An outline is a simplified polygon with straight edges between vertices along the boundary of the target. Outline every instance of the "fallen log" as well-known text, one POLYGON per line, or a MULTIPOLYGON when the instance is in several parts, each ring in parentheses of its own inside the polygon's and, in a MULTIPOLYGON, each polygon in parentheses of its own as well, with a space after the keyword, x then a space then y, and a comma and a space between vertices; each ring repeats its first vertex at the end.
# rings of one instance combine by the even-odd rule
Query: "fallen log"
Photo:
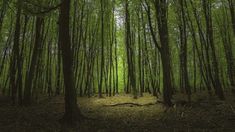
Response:
POLYGON ((108 107, 112 107, 121 106, 125 106, 126 105, 131 107, 135 106, 139 107, 148 106, 154 105, 157 103, 152 103, 144 104, 132 103, 128 102, 126 103, 120 103, 116 104, 104 105, 102 106, 108 107))

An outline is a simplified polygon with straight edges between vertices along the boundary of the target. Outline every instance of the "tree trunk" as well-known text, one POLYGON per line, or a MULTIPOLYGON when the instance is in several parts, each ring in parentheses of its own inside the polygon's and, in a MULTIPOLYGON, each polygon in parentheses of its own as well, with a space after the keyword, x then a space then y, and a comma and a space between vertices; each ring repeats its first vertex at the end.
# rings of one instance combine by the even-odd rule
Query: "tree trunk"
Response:
POLYGON ((18 85, 16 79, 17 67, 18 65, 16 64, 20 61, 19 58, 19 51, 20 37, 21 23, 20 25, 21 17, 21 10, 22 12, 21 5, 21 0, 18 0, 17 3, 17 7, 16 20, 15 27, 14 42, 12 50, 12 56, 10 64, 10 88, 12 93, 11 93, 13 104, 17 103, 16 102, 16 98, 18 87, 17 89, 18 85))
POLYGON ((104 9, 103 0, 101 0, 101 62, 100 73, 100 77, 98 89, 98 93, 100 98, 102 97, 102 89, 103 85, 101 84, 103 84, 103 80, 104 66, 105 66, 104 63, 105 63, 104 60, 105 62, 104 57, 104 9))
POLYGON ((59 21, 59 41, 62 53, 63 71, 64 78, 65 92, 65 112, 64 117, 63 119, 68 123, 72 122, 73 123, 79 120, 81 120, 82 116, 82 115, 79 108, 77 104, 77 95, 74 83, 73 68, 73 60, 71 47, 70 36, 69 26, 70 6, 70 0, 62 0, 62 3, 60 8, 59 21))
POLYGON ((169 45, 168 30, 167 13, 168 7, 167 0, 156 0, 155 3, 155 7, 157 11, 157 17, 159 33, 161 45, 161 54, 163 70, 163 97, 165 105, 170 106, 172 106, 171 97, 172 99, 172 93, 173 87, 172 89, 171 74, 171 62, 169 45))
POLYGON ((24 97, 23 101, 24 105, 30 105, 31 103, 31 97, 32 87, 34 76, 38 61, 39 57, 39 51, 41 47, 42 43, 42 30, 44 19, 39 17, 37 17, 36 20, 36 28, 35 43, 32 56, 30 65, 29 70, 27 73, 25 82, 25 86, 24 97))
MULTIPOLYGON (((8 0, 3 0, 2 6, 0 10, 0 34, 1 32, 1 31, 3 23, 4 18, 7 10, 8 0)), ((1 37, 0 35, 0 41, 1 39, 2 35, 1 37)))
POLYGON ((211 51, 212 57, 212 68, 214 73, 213 77, 215 78, 213 80, 212 78, 213 87, 214 85, 215 92, 218 97, 223 100, 225 98, 224 95, 223 91, 219 74, 219 68, 217 59, 216 54, 214 40, 213 29, 211 11, 212 6, 211 4, 211 0, 203 0, 203 4, 204 12, 206 23, 206 34, 207 42, 210 47, 212 52, 211 51))
POLYGON ((133 94, 135 99, 137 99, 137 91, 136 84, 135 61, 135 56, 134 41, 133 43, 134 37, 132 37, 131 27, 130 22, 129 3, 129 0, 126 0, 125 3, 125 14, 126 34, 125 39, 127 55, 128 71, 128 75, 129 83, 131 87, 131 90, 133 90, 133 94))
POLYGON ((235 4, 234 6, 234 0, 228 0, 229 4, 230 11, 232 24, 234 34, 235 36, 235 12, 234 8, 235 4))
POLYGON ((178 14, 178 18, 180 22, 179 21, 180 38, 180 79, 180 87, 187 93, 188 97, 188 100, 190 103, 191 99, 191 91, 189 83, 188 76, 187 53, 187 29, 186 20, 185 15, 186 17, 185 11, 185 7, 186 1, 184 0, 179 0, 178 3, 180 7, 178 14))

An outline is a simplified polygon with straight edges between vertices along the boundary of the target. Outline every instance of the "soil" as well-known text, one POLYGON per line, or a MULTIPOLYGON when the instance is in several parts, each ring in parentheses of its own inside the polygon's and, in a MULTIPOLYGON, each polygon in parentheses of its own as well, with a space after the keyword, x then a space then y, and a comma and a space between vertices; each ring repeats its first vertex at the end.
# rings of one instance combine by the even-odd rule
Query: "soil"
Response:
POLYGON ((60 119, 63 117, 64 109, 64 101, 63 96, 53 97, 46 97, 29 107, 14 106, 10 104, 10 99, 0 95, 0 132, 133 132, 146 132, 150 131, 159 132, 211 132, 231 132, 235 131, 235 98, 227 92, 225 101, 219 101, 215 96, 209 97, 205 93, 200 93, 196 95, 193 95, 193 99, 191 104, 185 103, 183 95, 176 95, 174 98, 175 107, 171 108, 165 108, 156 98, 146 94, 142 97, 135 99, 129 95, 120 95, 113 97, 106 97, 100 99, 96 97, 88 98, 86 97, 78 98, 79 106, 84 114, 87 118, 73 126, 67 125, 60 123, 60 119))

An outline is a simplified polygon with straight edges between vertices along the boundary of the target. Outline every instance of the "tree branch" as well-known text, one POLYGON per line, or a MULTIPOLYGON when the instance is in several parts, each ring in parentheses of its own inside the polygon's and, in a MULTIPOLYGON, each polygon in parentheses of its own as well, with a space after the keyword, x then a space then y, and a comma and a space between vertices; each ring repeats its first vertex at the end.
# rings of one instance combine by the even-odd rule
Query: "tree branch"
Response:
POLYGON ((36 6, 40 8, 44 8, 44 10, 42 11, 38 11, 38 12, 30 10, 31 9, 25 8, 24 7, 25 10, 33 15, 43 15, 48 13, 54 10, 56 10, 60 7, 62 3, 59 4, 53 7, 42 7, 42 6, 31 3, 29 4, 33 4, 31 5, 36 6))
POLYGON ((143 5, 145 9, 145 10, 147 13, 148 21, 151 34, 153 41, 155 45, 158 49, 161 53, 161 46, 158 44, 157 39, 155 33, 153 29, 152 23, 151 20, 152 22, 151 17, 151 10, 149 5, 145 0, 145 4, 147 5, 143 5))

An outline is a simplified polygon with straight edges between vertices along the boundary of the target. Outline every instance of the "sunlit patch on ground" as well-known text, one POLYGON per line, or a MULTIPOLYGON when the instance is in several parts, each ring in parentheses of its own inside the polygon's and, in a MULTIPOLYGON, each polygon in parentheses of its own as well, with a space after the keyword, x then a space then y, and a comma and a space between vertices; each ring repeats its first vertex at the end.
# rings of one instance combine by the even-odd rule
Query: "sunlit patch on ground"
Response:
POLYGON ((133 121, 137 119, 139 120, 143 120, 143 121, 152 117, 159 115, 159 113, 163 111, 162 106, 160 105, 147 105, 150 104, 156 104, 156 98, 151 96, 148 96, 142 97, 138 99, 133 99, 132 97, 128 96, 117 96, 115 97, 108 97, 100 99, 96 98, 91 98, 87 103, 87 98, 80 98, 79 101, 80 99, 81 108, 85 110, 82 110, 88 113, 84 113, 92 117, 96 117, 106 119, 124 120, 123 121, 123 122, 128 121, 133 121), (142 106, 136 106, 136 104, 140 105, 144 105, 142 106), (111 106, 113 105, 118 105, 116 106, 111 106))

